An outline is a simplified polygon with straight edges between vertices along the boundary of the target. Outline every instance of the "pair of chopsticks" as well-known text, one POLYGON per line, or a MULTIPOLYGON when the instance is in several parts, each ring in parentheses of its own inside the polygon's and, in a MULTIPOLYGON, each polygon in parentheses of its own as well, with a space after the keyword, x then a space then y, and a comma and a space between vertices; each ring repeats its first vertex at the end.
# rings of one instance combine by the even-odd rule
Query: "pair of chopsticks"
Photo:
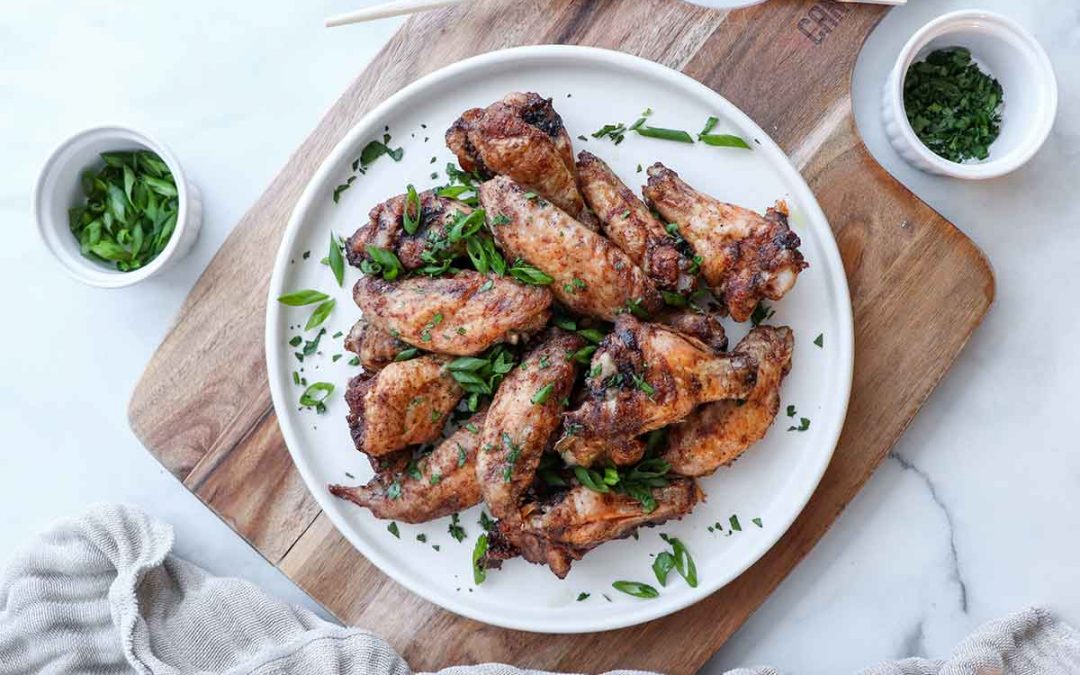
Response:
MULTIPOLYGON (((351 12, 342 14, 328 18, 324 24, 328 27, 332 27, 415 13, 428 10, 459 4, 466 0, 393 0, 387 2, 351 12)), ((898 5, 906 4, 907 0, 840 0, 841 2, 898 5)))

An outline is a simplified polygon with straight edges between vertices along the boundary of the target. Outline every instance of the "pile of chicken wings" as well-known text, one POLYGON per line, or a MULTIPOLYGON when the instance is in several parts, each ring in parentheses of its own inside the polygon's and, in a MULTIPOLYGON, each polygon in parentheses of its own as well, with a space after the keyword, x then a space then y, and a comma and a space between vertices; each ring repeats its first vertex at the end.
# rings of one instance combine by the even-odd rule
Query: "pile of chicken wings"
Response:
POLYGON ((780 300, 806 266, 782 202, 762 214, 703 195, 659 162, 648 168, 642 201, 599 157, 584 151, 574 158, 571 140, 551 102, 535 93, 513 93, 487 107, 468 110, 446 131, 446 141, 474 189, 471 204, 436 190, 396 196, 370 210, 370 220, 346 241, 347 260, 367 271, 352 291, 363 317, 350 332, 345 347, 358 355, 365 371, 349 381, 347 422, 356 448, 370 458, 376 477, 363 486, 330 485, 331 493, 370 510, 376 517, 414 523, 440 518, 483 502, 496 520, 481 564, 494 568, 513 556, 546 565, 561 579, 574 561, 604 541, 629 536, 639 527, 685 516, 704 496, 696 480, 735 460, 766 433, 780 406, 779 388, 792 363, 793 333, 789 327, 759 325, 729 351, 720 317, 746 322, 762 299, 780 300), (454 229, 477 221, 477 209, 484 210, 477 248, 494 246, 504 265, 469 265, 475 243, 454 239, 454 229), (386 255, 392 251, 400 267, 386 275, 386 255), (530 272, 506 274, 508 264, 530 272))

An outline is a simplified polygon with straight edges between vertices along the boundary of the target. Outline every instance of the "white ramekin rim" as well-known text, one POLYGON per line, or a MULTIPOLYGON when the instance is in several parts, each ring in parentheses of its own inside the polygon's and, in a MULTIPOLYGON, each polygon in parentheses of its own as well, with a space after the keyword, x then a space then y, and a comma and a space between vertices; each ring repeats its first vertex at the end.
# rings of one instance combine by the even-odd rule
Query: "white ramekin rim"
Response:
POLYGON ((167 267, 180 247, 189 222, 189 183, 178 160, 168 147, 148 133, 123 125, 116 124, 91 127, 74 134, 56 146, 44 163, 35 185, 33 196, 33 211, 40 239, 65 271, 75 279, 89 285, 102 288, 122 288, 141 282, 167 267), (58 243, 52 236, 58 231, 69 231, 69 223, 53 224, 45 203, 44 185, 49 176, 60 168, 61 157, 70 146, 94 136, 117 139, 118 143, 132 140, 157 154, 168 167, 175 181, 178 193, 178 213, 176 226, 166 246, 160 254, 146 266, 130 272, 118 273, 102 264, 86 258, 61 255, 57 250, 58 243))
POLYGON ((1055 119, 1058 105, 1058 87, 1052 64, 1044 49, 1031 32, 1012 19, 1000 14, 983 10, 959 10, 942 15, 925 25, 911 37, 901 50, 887 86, 891 89, 888 102, 899 133, 918 157, 941 173, 952 177, 973 180, 981 180, 1002 176, 1015 170, 1030 160, 1041 147, 1049 135, 1055 119), (925 146, 915 133, 908 121, 903 102, 903 88, 907 72, 915 57, 929 42, 973 21, 995 24, 1011 33, 1032 51, 1038 64, 1038 72, 1032 75, 1040 78, 1047 88, 1048 99, 1033 122, 1037 125, 1029 141, 1011 152, 989 161, 972 164, 960 164, 941 157, 925 146))

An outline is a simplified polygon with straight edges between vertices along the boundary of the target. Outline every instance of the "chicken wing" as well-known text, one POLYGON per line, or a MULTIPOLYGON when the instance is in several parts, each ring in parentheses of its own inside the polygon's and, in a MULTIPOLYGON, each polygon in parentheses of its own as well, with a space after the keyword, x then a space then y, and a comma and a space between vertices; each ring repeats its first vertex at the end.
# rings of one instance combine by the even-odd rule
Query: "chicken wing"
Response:
MULTIPOLYGON (((414 204, 409 207, 409 216, 417 219, 417 227, 411 235, 404 227, 407 199, 406 195, 398 195, 374 207, 369 214, 369 222, 358 230, 347 240, 345 249, 348 262, 357 267, 368 257, 366 246, 373 246, 394 252, 406 270, 415 270, 428 264, 423 258, 423 254, 438 242, 445 242, 447 233, 456 220, 471 213, 472 209, 464 203, 438 196, 432 189, 418 194, 419 211, 414 204)), ((455 253, 464 254, 464 242, 460 242, 455 253)))
POLYGON ((585 150, 578 154, 577 168, 580 188, 586 202, 599 219, 603 231, 634 263, 645 271, 659 289, 689 295, 697 286, 697 273, 691 273, 695 266, 692 252, 685 244, 680 251, 679 241, 671 236, 645 205, 614 173, 603 161, 585 150))
POLYGON ((366 371, 376 371, 393 362, 396 356, 404 350, 410 348, 408 344, 379 329, 372 326, 364 319, 360 319, 354 325, 344 340, 344 348, 358 356, 361 364, 366 371))
POLYGON ((663 312, 656 317, 656 322, 670 327, 682 334, 695 338, 705 344, 717 354, 725 352, 728 346, 728 340, 718 312, 707 310, 696 311, 689 309, 670 309, 663 312))
POLYGON ((353 440, 358 450, 372 457, 379 457, 411 445, 430 442, 439 437, 447 417, 464 394, 460 384, 443 368, 450 358, 436 355, 427 355, 415 359, 389 364, 377 373, 364 373, 351 379, 344 395, 349 408, 347 419, 353 440))
POLYGON ((477 461, 477 471, 484 499, 492 513, 498 518, 511 518, 516 515, 521 496, 532 482, 542 455, 547 449, 560 424, 564 398, 569 396, 576 377, 576 362, 570 357, 585 344, 581 336, 552 328, 525 357, 519 366, 509 373, 498 389, 488 412, 481 437, 481 449, 477 461))
POLYGON ((550 316, 551 293, 543 287, 522 284, 508 277, 482 275, 475 271, 468 270, 441 277, 414 277, 392 283, 371 275, 360 278, 354 288, 354 299, 371 325, 386 333, 423 350, 450 355, 475 355, 498 343, 514 343, 544 326, 550 316))
POLYGON ((667 221, 678 224, 679 232, 701 257, 701 273, 705 280, 721 297, 732 317, 739 322, 747 320, 761 299, 780 300, 794 285, 798 275, 807 265, 798 249, 801 243, 799 237, 788 228, 786 208, 781 202, 777 208, 770 208, 764 216, 750 210, 720 201, 695 190, 679 178, 678 174, 657 162, 648 169, 649 179, 644 191, 647 200, 667 221))
POLYGON ((624 253, 603 236, 586 228, 550 202, 527 194, 525 189, 505 177, 498 177, 483 184, 480 189, 480 200, 495 224, 492 228, 496 241, 511 259, 519 257, 552 277, 551 291, 560 302, 577 313, 612 320, 632 306, 648 312, 657 312, 663 305, 660 294, 645 273, 624 253))
POLYGON ((717 355, 705 344, 660 325, 643 323, 629 315, 622 315, 616 321, 614 331, 606 337, 592 357, 592 368, 587 381, 590 397, 579 409, 565 415, 565 432, 556 447, 568 462, 586 465, 595 460, 594 452, 597 442, 615 443, 622 439, 630 439, 681 420, 700 404, 717 400, 742 398, 749 394, 755 382, 757 364, 753 357, 746 355, 717 355))
POLYGON ((637 499, 617 492, 600 493, 581 486, 575 486, 549 503, 528 503, 517 521, 502 520, 490 535, 487 554, 482 562, 486 567, 499 567, 503 560, 520 555, 530 562, 548 565, 556 577, 565 578, 573 561, 581 559, 588 551, 604 542, 629 536, 643 525, 655 525, 687 515, 704 496, 694 480, 682 478, 673 480, 666 486, 651 489, 656 503, 656 509, 648 512, 637 499))
POLYGON ((752 444, 763 438, 774 420, 780 405, 779 389, 783 379, 790 369, 794 341, 791 329, 787 327, 758 326, 738 343, 733 353, 745 355, 758 361, 756 385, 743 402, 726 400, 709 403, 697 409, 683 423, 671 427, 667 448, 661 457, 671 465, 672 472, 688 476, 702 476, 710 474, 719 467, 733 462, 752 444))
POLYGON ((476 454, 480 443, 479 430, 483 425, 484 413, 479 413, 468 420, 467 424, 437 445, 431 453, 416 460, 411 467, 389 474, 384 473, 376 476, 366 485, 354 487, 330 485, 329 490, 334 495, 369 509, 375 517, 411 523, 427 522, 472 507, 482 500, 476 473, 476 454))
POLYGON ((561 118, 552 106, 551 99, 545 99, 535 93, 514 92, 484 109, 470 109, 451 125, 446 134, 446 142, 464 170, 488 178, 498 175, 504 175, 551 201, 575 218, 581 218, 585 212, 584 202, 578 188, 572 145, 561 118))

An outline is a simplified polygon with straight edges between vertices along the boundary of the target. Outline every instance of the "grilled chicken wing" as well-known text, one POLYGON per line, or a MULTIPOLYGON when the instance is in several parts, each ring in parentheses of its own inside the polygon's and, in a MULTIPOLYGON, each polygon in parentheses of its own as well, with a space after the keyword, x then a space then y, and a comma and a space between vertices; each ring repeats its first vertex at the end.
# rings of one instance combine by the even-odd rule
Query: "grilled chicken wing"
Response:
POLYGON ((718 354, 727 351, 728 341, 725 330, 721 322, 719 313, 707 310, 696 311, 687 309, 672 309, 661 313, 656 318, 656 322, 670 327, 682 334, 695 338, 708 346, 713 351, 718 354))
POLYGON ((475 460, 480 441, 479 428, 483 426, 484 414, 480 413, 471 417, 467 424, 437 445, 431 453, 418 459, 415 464, 415 472, 408 472, 403 468, 394 473, 378 475, 365 485, 354 487, 330 485, 329 490, 334 495, 369 509, 377 518, 398 520, 409 523, 425 522, 467 509, 482 501, 476 474, 475 460))
POLYGON ((560 302, 577 313, 612 320, 633 303, 648 312, 658 311, 663 305, 660 295, 651 281, 629 257, 603 236, 586 228, 550 202, 540 198, 528 198, 525 189, 505 177, 497 177, 483 184, 480 189, 481 202, 489 215, 497 222, 509 220, 492 226, 496 241, 510 258, 520 258, 540 269, 552 277, 551 291, 560 302))
POLYGON ((409 347, 408 344, 379 329, 372 326, 364 319, 360 319, 354 325, 344 340, 344 348, 358 356, 361 364, 366 371, 376 371, 391 363, 400 352, 409 347))
POLYGON ((578 188, 571 141, 560 117, 551 104, 551 99, 544 99, 537 94, 514 92, 484 109, 469 109, 446 131, 446 143, 457 157, 462 168, 486 178, 502 174, 548 199, 576 218, 581 218, 585 212, 584 202, 578 188))
POLYGON ((589 550, 607 541, 629 536, 643 525, 653 525, 684 516, 704 497, 693 479, 674 479, 667 486, 651 489, 657 508, 647 513, 639 501, 627 495, 613 492, 599 493, 579 485, 561 494, 552 503, 530 503, 523 507, 518 521, 502 520, 490 536, 488 551, 483 563, 489 567, 499 567, 503 560, 520 555, 530 562, 545 564, 560 578, 565 578, 573 561, 581 559, 589 550))
POLYGON ((794 340, 791 328, 760 326, 752 330, 736 347, 732 353, 745 355, 758 361, 756 385, 742 404, 728 400, 713 402, 700 407, 681 424, 673 426, 669 434, 668 446, 662 457, 671 464, 671 472, 689 476, 702 476, 710 474, 719 467, 733 462, 752 444, 763 438, 774 420, 780 405, 779 388, 784 377, 790 369, 794 340))
POLYGON ((376 374, 364 373, 350 380, 345 396, 350 411, 347 418, 353 440, 358 450, 372 457, 385 455, 410 445, 426 443, 439 437, 448 415, 453 409, 464 393, 454 378, 443 368, 450 358, 436 355, 428 355, 411 360, 389 364, 376 374))
POLYGON ((693 253, 685 245, 681 251, 678 242, 652 214, 649 209, 614 173, 603 161, 585 150, 578 154, 577 168, 580 188, 586 202, 599 219, 603 232, 651 278, 659 289, 688 294, 697 287, 697 275, 689 273, 693 267, 693 253))
MULTIPOLYGON (((358 268, 368 256, 365 248, 369 245, 394 252, 406 270, 415 270, 427 264, 421 255, 437 241, 445 241, 447 232, 457 219, 472 212, 472 208, 458 201, 438 196, 433 190, 418 193, 419 209, 417 213, 415 204, 409 208, 409 216, 420 220, 412 235, 405 230, 404 221, 407 200, 405 195, 398 195, 374 207, 369 214, 369 222, 358 230, 347 240, 345 249, 348 262, 358 268)), ((460 242, 456 253, 464 254, 464 243, 460 242)))
POLYGON ((712 401, 745 397, 754 386, 757 363, 752 357, 745 355, 717 355, 705 344, 660 325, 644 323, 625 313, 616 320, 614 331, 607 336, 593 356, 588 383, 590 397, 579 409, 565 415, 565 433, 556 446, 568 463, 588 465, 595 461, 598 442, 614 443, 622 439, 630 439, 681 420, 700 404, 712 401))
POLYGON ((418 277, 392 282, 373 276, 363 276, 354 286, 354 299, 371 325, 414 346, 427 351, 455 355, 474 355, 500 342, 516 343, 520 337, 534 333, 547 323, 552 296, 546 288, 521 284, 508 277, 489 276, 473 271, 460 271, 456 275, 433 278, 418 277))
POLYGON ((762 298, 778 300, 794 286, 798 275, 807 265, 798 249, 801 243, 799 237, 788 228, 786 207, 770 208, 764 216, 750 210, 720 201, 695 190, 679 178, 678 174, 657 162, 648 169, 649 178, 644 194, 649 203, 669 222, 677 223, 681 234, 701 257, 701 272, 707 283, 720 294, 732 317, 737 321, 746 321, 762 298))
POLYGON ((562 402, 570 393, 576 377, 576 365, 570 356, 585 344, 581 336, 552 328, 537 346, 528 353, 519 366, 509 373, 498 389, 488 412, 481 437, 481 447, 476 466, 484 499, 492 513, 498 518, 512 518, 516 515, 521 496, 532 482, 542 455, 547 449, 561 422, 562 402))

